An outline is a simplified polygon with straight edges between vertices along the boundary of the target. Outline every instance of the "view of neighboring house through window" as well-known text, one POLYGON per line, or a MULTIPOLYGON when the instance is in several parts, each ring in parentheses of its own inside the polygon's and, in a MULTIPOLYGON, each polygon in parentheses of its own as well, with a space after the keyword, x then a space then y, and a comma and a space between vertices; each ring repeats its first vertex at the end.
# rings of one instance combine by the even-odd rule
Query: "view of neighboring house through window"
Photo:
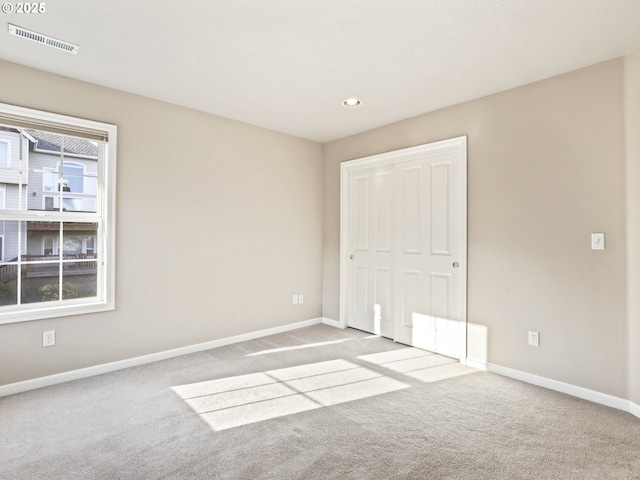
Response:
MULTIPOLYGON (((0 262, 5 261, 4 248, 4 222, 0 222, 0 262)), ((0 183, 0 209, 5 209, 5 185, 0 183)))
POLYGON ((115 126, 0 104, 0 276, 0 323, 103 310, 113 308, 114 190, 108 180, 115 177, 115 126))
POLYGON ((10 161, 9 158, 10 151, 11 149, 8 141, 6 140, 0 139, 0 167, 5 167, 9 166, 10 161))

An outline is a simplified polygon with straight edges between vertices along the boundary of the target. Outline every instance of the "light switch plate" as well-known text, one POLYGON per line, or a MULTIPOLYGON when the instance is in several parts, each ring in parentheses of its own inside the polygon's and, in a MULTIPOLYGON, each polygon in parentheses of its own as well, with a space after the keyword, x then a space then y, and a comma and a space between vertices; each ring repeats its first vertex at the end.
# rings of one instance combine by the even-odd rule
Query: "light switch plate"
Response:
POLYGON ((592 250, 604 250, 605 248, 605 234, 603 233, 592 233, 591 236, 591 246, 592 250))

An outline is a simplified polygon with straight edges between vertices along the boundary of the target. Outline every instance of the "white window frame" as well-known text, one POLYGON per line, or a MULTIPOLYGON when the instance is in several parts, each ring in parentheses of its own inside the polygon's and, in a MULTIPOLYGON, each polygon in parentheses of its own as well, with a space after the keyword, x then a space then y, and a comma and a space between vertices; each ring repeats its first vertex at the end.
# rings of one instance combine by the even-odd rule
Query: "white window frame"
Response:
POLYGON ((117 129, 115 125, 67 116, 0 103, 0 124, 10 126, 28 128, 84 138, 94 141, 99 138, 103 139, 99 144, 97 212, 71 212, 28 210, 0 210, 0 220, 24 221, 68 222, 72 221, 98 223, 95 245, 99 254, 97 264, 97 295, 93 297, 78 298, 17 305, 0 306, 0 324, 106 311, 115 309, 115 253, 116 171, 117 129))
POLYGON ((10 167, 11 165, 11 140, 7 139, 0 139, 0 143, 3 143, 7 145, 7 164, 5 165, 1 165, 0 163, 0 167, 5 168, 10 167))

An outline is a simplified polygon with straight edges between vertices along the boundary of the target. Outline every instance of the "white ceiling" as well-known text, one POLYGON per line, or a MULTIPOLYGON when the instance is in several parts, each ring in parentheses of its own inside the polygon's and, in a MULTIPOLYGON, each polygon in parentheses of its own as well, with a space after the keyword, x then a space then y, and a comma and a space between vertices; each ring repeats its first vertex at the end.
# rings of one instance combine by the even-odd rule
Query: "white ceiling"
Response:
POLYGON ((45 14, 0 14, 0 58, 9 61, 165 101, 320 142, 325 142, 623 55, 640 47, 640 0, 180 0, 47 0, 45 14), (81 46, 78 56, 8 35, 8 22, 81 46), (348 96, 357 96, 364 104, 356 109, 347 109, 340 104, 348 96))

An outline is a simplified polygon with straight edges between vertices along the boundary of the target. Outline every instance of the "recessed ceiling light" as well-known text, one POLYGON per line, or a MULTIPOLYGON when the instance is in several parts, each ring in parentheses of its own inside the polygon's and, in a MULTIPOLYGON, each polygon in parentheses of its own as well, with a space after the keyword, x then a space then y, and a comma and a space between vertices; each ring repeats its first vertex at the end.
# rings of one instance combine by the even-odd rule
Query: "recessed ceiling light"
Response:
POLYGON ((357 107, 361 105, 362 103, 359 99, 355 98, 346 98, 342 103, 343 106, 351 108, 352 107, 357 107))

